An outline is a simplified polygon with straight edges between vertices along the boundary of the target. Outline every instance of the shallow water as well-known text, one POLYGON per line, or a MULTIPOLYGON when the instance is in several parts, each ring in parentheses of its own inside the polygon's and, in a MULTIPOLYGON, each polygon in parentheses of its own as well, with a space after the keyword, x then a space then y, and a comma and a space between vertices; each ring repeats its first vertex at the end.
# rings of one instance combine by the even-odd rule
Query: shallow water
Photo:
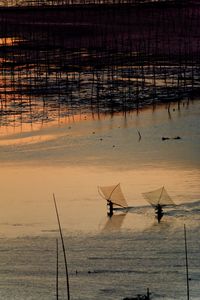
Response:
MULTIPOLYGON (((70 282, 71 299, 119 299, 145 292, 148 287, 154 299, 186 299, 186 281, 183 224, 187 226, 190 287, 191 299, 199 299, 200 271, 199 242, 200 180, 199 163, 199 129, 200 101, 190 101, 199 94, 199 8, 195 5, 187 6, 180 10, 178 6, 166 5, 135 10, 133 6, 122 8, 115 6, 105 11, 91 7, 83 11, 84 6, 71 10, 66 9, 36 10, 1 10, 0 23, 0 143, 0 300, 55 299, 56 249, 56 240, 59 236, 53 201, 53 192, 56 197, 66 244, 70 282), (129 211, 118 211, 111 219, 107 217, 106 204, 97 191, 98 185, 112 185, 120 183, 129 206, 129 211), (156 189, 164 185, 175 203, 175 207, 166 209, 161 224, 156 223, 153 210, 141 194, 156 189), (167 105, 157 105, 163 101, 167 105)), ((59 241, 59 299, 66 299, 66 291, 62 251, 59 241)), ((16 1, 5 3, 15 5, 16 1)), ((20 1, 21 6, 26 1, 20 1)))
MULTIPOLYGON (((165 221, 160 226, 153 224, 141 233, 137 233, 131 230, 111 232, 107 231, 92 235, 86 234, 65 234, 70 281, 71 299, 120 299, 124 297, 146 292, 148 286, 154 299, 185 299, 186 295, 185 255, 184 251, 183 228, 174 226, 173 220, 165 221)), ((41 236, 28 237, 1 240, 1 290, 0 295, 2 299, 55 299, 55 268, 56 262, 55 237, 41 236)), ((192 231, 187 217, 188 232, 189 266, 191 299, 199 299, 199 280, 200 276, 199 269, 199 227, 192 231)), ((59 259, 59 271, 60 299, 66 299, 66 295, 62 253, 60 246, 59 259)))
MULTIPOLYGON (((186 284, 184 246, 183 223, 187 225, 190 285, 191 299, 199 299, 200 272, 199 239, 199 220, 200 198, 199 181, 200 177, 199 166, 199 123, 200 101, 187 103, 183 101, 179 106, 175 104, 170 107, 170 113, 164 105, 125 114, 108 115, 102 114, 97 115, 85 114, 56 120, 52 122, 1 126, 0 144, 1 180, 0 197, 1 201, 0 220, 0 274, 1 280, 0 299, 55 299, 55 282, 56 248, 55 241, 58 234, 52 194, 55 193, 65 238, 70 276, 71 299, 121 299, 126 296, 133 296, 139 293, 145 293, 148 286, 154 299, 186 299, 186 284), (97 189, 97 185, 111 185, 120 182, 128 204, 133 207, 128 213, 119 212, 109 220, 106 215, 106 206, 97 189), (164 185, 177 206, 167 210, 160 225, 155 223, 153 210, 140 194, 157 188, 164 185), (171 138, 163 142, 162 136, 171 138), (177 136, 181 136, 179 140, 172 139, 177 136), (138 129, 141 135, 141 140, 138 134, 138 129)), ((62 252, 60 247, 60 299, 66 299, 62 252)))

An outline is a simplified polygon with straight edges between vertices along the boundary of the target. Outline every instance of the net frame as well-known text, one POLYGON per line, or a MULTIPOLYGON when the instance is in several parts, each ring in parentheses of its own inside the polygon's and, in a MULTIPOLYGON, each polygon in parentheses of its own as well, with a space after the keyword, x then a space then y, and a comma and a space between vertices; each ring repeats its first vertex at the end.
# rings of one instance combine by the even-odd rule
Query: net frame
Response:
POLYGON ((125 208, 129 207, 128 206, 128 205, 121 189, 120 183, 116 184, 118 185, 106 186, 98 186, 98 190, 101 197, 107 201, 111 202, 115 205, 125 208))
POLYGON ((163 206, 161 207, 168 206, 174 206, 175 204, 172 199, 167 192, 164 186, 160 188, 149 192, 143 193, 142 194, 145 199, 154 207, 156 207, 158 205, 163 206))

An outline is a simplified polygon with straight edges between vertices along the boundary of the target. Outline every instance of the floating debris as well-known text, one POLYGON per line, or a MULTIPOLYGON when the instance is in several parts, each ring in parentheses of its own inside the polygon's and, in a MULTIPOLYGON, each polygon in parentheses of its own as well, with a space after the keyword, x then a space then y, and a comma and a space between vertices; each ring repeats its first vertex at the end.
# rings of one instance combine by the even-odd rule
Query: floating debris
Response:
POLYGON ((179 140, 182 138, 179 136, 175 136, 177 137, 162 137, 162 139, 163 141, 172 139, 175 140, 179 140))
POLYGON ((141 134, 139 130, 137 130, 139 138, 138 142, 139 141, 141 140, 141 134))

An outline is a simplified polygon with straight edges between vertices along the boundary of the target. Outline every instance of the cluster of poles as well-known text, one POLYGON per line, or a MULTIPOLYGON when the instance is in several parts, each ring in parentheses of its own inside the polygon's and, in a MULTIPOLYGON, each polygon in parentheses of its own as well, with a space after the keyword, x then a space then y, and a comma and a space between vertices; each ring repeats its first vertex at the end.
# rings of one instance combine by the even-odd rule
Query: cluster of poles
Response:
MULTIPOLYGON (((30 7, 35 6, 39 7, 48 6, 59 6, 74 5, 101 4, 105 5, 116 4, 130 4, 135 5, 154 2, 152 1, 154 0, 2 0, 1 2, 1 6, 7 7, 14 6, 28 6, 30 7)), ((157 2, 162 2, 160 3, 167 2, 186 2, 188 1, 170 0, 160 0, 157 2)))
POLYGON ((200 51, 200 40, 196 37, 198 33, 200 14, 199 8, 194 6, 179 9, 163 8, 156 9, 150 8, 125 8, 121 11, 113 9, 103 11, 82 9, 41 12, 30 13, 28 9, 24 13, 3 11, 0 18, 0 58, 1 62, 0 73, 0 104, 1 116, 5 121, 15 114, 16 120, 33 121, 36 117, 46 121, 51 117, 52 107, 56 111, 58 116, 69 115, 80 111, 105 112, 127 111, 140 108, 145 105, 163 102, 168 103, 175 101, 180 102, 184 99, 189 100, 199 95, 200 51))

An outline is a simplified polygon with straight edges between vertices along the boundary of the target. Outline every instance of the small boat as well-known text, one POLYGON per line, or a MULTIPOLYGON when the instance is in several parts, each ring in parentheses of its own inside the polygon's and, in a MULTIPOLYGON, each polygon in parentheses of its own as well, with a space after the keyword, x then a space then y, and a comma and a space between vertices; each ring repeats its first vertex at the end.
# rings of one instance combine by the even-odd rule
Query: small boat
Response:
POLYGON ((156 218, 158 221, 159 224, 164 214, 163 209, 163 207, 170 206, 175 206, 175 203, 174 203, 164 187, 164 186, 160 188, 149 192, 147 192, 142 194, 146 200, 150 203, 155 210, 155 214, 156 218))
POLYGON ((128 209, 128 205, 124 196, 121 189, 120 182, 119 184, 110 186, 99 186, 98 189, 100 195, 103 199, 107 201, 107 205, 108 209, 107 215, 110 217, 112 217, 114 210, 124 209, 128 209))
POLYGON ((140 294, 136 295, 138 296, 132 297, 126 297, 122 299, 124 300, 150 300, 150 296, 151 292, 150 294, 148 287, 147 290, 147 294, 142 295, 140 294))

